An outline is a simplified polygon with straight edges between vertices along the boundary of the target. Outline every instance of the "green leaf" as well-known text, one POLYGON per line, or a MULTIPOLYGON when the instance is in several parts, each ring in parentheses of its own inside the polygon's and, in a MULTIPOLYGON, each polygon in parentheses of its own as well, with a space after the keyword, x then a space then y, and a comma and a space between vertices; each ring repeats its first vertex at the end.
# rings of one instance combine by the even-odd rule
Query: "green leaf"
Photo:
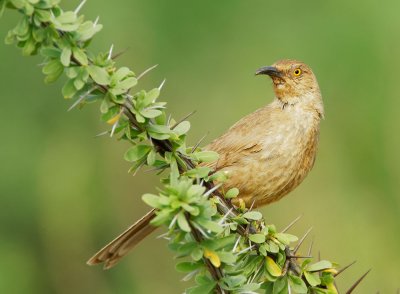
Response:
POLYGON ((60 61, 61 59, 61 63, 66 67, 68 67, 70 65, 70 61, 72 53, 72 52, 71 48, 67 47, 65 47, 62 51, 60 61))
POLYGON ((93 25, 95 24, 91 21, 87 21, 83 23, 82 23, 76 31, 79 41, 84 42, 90 40, 96 33, 100 31, 103 27, 101 24, 93 25))
POLYGON ((24 7, 25 3, 25 1, 23 0, 10 0, 10 2, 14 7, 18 9, 22 9, 24 7))
POLYGON ((196 178, 203 178, 207 176, 211 170, 211 168, 207 167, 199 167, 192 169, 188 170, 185 174, 189 177, 196 178))
POLYGON ((308 282, 311 286, 316 286, 320 284, 321 282, 319 275, 317 272, 313 273, 311 273, 307 271, 305 271, 304 274, 305 277, 308 282))
POLYGON ((206 229, 212 232, 217 233, 217 234, 222 232, 223 231, 223 227, 217 223, 213 221, 207 220, 199 220, 198 223, 206 229))
POLYGON ((70 79, 65 84, 62 89, 62 93, 64 97, 64 98, 68 99, 73 97, 77 91, 77 90, 74 84, 74 80, 70 79))
POLYGON ((156 212, 156 217, 155 217, 149 222, 152 224, 156 226, 159 226, 163 224, 169 220, 171 216, 171 211, 167 209, 164 209, 156 212))
POLYGON ((28 56, 33 55, 36 49, 36 43, 34 39, 33 38, 29 38, 25 43, 25 44, 22 49, 22 55, 24 56, 28 56))
POLYGON ((72 23, 76 21, 77 19, 77 15, 72 11, 69 11, 62 13, 60 16, 56 17, 56 20, 61 23, 63 24, 66 23, 72 23))
POLYGON ((210 283, 204 284, 187 289, 186 293, 189 294, 209 294, 215 292, 213 291, 216 285, 216 283, 217 282, 213 281, 208 282, 210 283))
POLYGON ((286 245, 288 245, 293 242, 295 242, 299 239, 295 236, 290 234, 282 233, 277 233, 273 236, 277 239, 282 243, 286 245))
POLYGON ((186 273, 187 272, 191 272, 201 267, 202 265, 201 263, 187 262, 181 262, 177 264, 176 265, 175 267, 178 272, 186 273))
POLYGON ((96 83, 100 85, 108 85, 110 82, 110 77, 106 69, 95 65, 89 65, 87 68, 89 74, 96 83))
MULTIPOLYGON (((170 134, 161 134, 156 132, 152 132, 150 131, 148 132, 151 137, 158 140, 165 140, 170 138, 170 134)), ((138 117, 136 114, 136 118, 138 117)), ((144 123, 144 120, 143 121, 144 123)))
POLYGON ((85 84, 86 83, 81 80, 77 78, 77 79, 74 80, 74 85, 77 90, 81 90, 85 85, 85 84))
POLYGON ((121 81, 118 85, 120 88, 128 90, 133 87, 137 84, 137 79, 134 77, 130 77, 121 81))
POLYGON ((1 0, 0 3, 0 18, 2 17, 6 6, 6 2, 5 0, 1 0))
POLYGON ((153 109, 144 109, 140 111, 140 114, 145 117, 148 118, 154 118, 162 114, 163 113, 159 110, 153 109))
POLYGON ((125 78, 129 75, 133 74, 129 68, 127 67, 121 67, 114 73, 112 78, 116 81, 120 81, 125 78))
POLYGON ((232 188, 226 192, 224 196, 229 199, 237 197, 239 194, 239 189, 235 188, 232 188))
POLYGON ((273 287, 273 291, 272 294, 287 294, 288 292, 288 283, 286 275, 285 277, 282 277, 276 280, 273 287))
POLYGON ((191 230, 191 229, 185 216, 183 212, 180 212, 177 217, 177 222, 179 226, 182 230, 186 232, 190 232, 191 230))
POLYGON ((255 243, 264 243, 266 239, 265 240, 265 235, 261 234, 250 234, 249 236, 249 240, 250 240, 255 243))
POLYGON ((177 246, 176 248, 172 248, 178 255, 179 257, 188 256, 194 249, 199 248, 199 244, 196 242, 189 242, 181 245, 176 243, 170 243, 171 246, 177 246))
POLYGON ((228 252, 220 251, 221 252, 217 252, 217 254, 222 262, 226 263, 227 264, 234 264, 236 261, 237 257, 232 252, 228 252))
POLYGON ((75 48, 72 48, 73 55, 74 57, 81 65, 86 66, 88 65, 88 59, 86 54, 83 49, 77 47, 73 47, 75 48))
POLYGON ((64 67, 59 60, 51 60, 43 67, 42 71, 47 77, 45 78, 45 82, 48 83, 54 82, 55 81, 60 77, 64 70, 64 67))
POLYGON ((149 153, 147 157, 147 163, 149 166, 153 166, 156 160, 156 153, 153 148, 149 153))
POLYGON ((164 125, 157 125, 151 124, 147 126, 147 130, 150 132, 152 132, 162 134, 170 134, 171 132, 170 128, 168 126, 164 125))
POLYGON ((199 261, 203 256, 203 250, 200 248, 198 247, 194 249, 191 253, 191 258, 196 261, 199 261))
POLYGON ((183 203, 181 204, 182 208, 183 208, 192 215, 196 216, 199 215, 200 211, 198 207, 189 205, 190 204, 183 203))
POLYGON ((142 196, 143 203, 144 202, 148 205, 154 208, 161 208, 160 202, 159 204, 160 197, 156 195, 147 193, 142 196))
POLYGON ((124 157, 126 161, 133 162, 139 160, 148 154, 152 148, 150 146, 146 145, 134 145, 136 146, 132 146, 125 154, 124 157))
POLYGON ((49 22, 51 18, 51 13, 49 11, 41 9, 36 8, 35 11, 35 16, 42 22, 49 22))
POLYGON ((252 220, 258 220, 262 219, 262 214, 260 212, 256 211, 250 211, 243 214, 243 216, 244 218, 252 220))
POLYGON ((271 241, 269 243, 268 241, 269 248, 269 252, 274 253, 278 253, 279 251, 279 247, 275 242, 271 241))
POLYGON ((61 54, 61 50, 53 47, 43 47, 40 51, 41 55, 45 57, 56 58, 54 59, 60 58, 61 54))
POLYGON ((267 271, 273 276, 276 277, 278 277, 282 275, 282 271, 281 269, 271 257, 267 256, 266 259, 266 263, 265 263, 267 271))
POLYGON ((200 162, 212 162, 217 161, 219 157, 218 153, 217 153, 213 151, 201 151, 192 154, 193 159, 200 162))
POLYGON ((27 17, 23 17, 19 22, 15 28, 14 29, 15 34, 17 34, 19 36, 23 36, 27 34, 28 34, 29 30, 29 18, 27 17))
POLYGON ((147 125, 147 128, 149 135, 153 138, 160 140, 165 140, 169 138, 170 138, 171 131, 168 126, 163 125, 159 125, 149 124, 151 125, 147 125))
POLYGON ((302 294, 306 294, 308 291, 307 287, 303 280, 300 277, 289 274, 289 283, 293 291, 294 289, 295 293, 302 294))
POLYGON ((317 263, 307 265, 307 267, 305 269, 310 272, 319 271, 326 269, 332 268, 332 263, 326 260, 322 260, 318 262, 315 262, 317 263))
POLYGON ((153 89, 147 93, 146 93, 145 97, 143 101, 144 106, 146 106, 150 104, 155 102, 155 100, 159 97, 160 93, 160 90, 157 88, 155 88, 153 89))
POLYGON ((189 121, 183 121, 177 125, 173 130, 178 136, 184 135, 185 134, 189 131, 190 127, 191 126, 189 121))

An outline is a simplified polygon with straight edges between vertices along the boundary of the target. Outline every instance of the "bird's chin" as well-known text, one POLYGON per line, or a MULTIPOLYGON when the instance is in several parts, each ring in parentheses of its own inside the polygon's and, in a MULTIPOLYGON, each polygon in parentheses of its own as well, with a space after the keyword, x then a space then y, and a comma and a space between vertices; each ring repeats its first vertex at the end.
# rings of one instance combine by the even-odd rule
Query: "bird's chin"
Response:
POLYGON ((280 80, 276 80, 276 81, 274 80, 273 82, 276 89, 279 90, 283 90, 285 88, 285 84, 284 81, 280 80))

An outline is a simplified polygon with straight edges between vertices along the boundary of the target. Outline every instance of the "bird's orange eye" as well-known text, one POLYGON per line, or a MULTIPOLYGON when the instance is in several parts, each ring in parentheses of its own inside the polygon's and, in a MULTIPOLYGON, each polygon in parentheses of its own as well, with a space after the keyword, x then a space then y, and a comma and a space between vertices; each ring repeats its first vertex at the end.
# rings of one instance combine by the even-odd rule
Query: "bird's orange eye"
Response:
POLYGON ((296 68, 293 73, 295 76, 300 76, 302 72, 300 68, 296 68))

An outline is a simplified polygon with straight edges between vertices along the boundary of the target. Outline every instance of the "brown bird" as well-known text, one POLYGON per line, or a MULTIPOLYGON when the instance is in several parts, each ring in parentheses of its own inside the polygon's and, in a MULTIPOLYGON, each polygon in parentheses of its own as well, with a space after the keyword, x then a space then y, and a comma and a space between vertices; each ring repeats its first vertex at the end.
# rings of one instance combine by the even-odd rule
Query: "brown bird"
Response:
MULTIPOLYGON (((240 192, 238 198, 243 200, 247 206, 258 207, 279 200, 299 185, 314 165, 319 137, 319 124, 324 115, 323 104, 319 87, 315 76, 310 68, 302 62, 291 60, 281 60, 271 66, 261 67, 255 75, 268 75, 272 79, 275 98, 273 102, 241 119, 223 135, 204 148, 215 151, 221 156, 218 161, 210 165, 215 170, 228 172, 228 179, 224 184, 225 189, 236 187, 240 192)), ((105 262, 105 269, 112 267, 138 243, 156 228, 149 224, 156 212, 152 210, 97 253, 88 261, 89 265, 105 262)))

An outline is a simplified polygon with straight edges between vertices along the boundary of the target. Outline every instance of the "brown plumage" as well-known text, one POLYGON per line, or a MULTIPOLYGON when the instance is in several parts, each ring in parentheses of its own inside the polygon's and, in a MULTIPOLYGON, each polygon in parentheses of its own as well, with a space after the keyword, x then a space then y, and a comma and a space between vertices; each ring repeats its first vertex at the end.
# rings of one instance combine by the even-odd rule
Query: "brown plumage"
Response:
MULTIPOLYGON (((224 184, 225 189, 236 187, 240 190, 239 198, 244 200, 247 206, 258 207, 279 200, 299 185, 311 169, 315 160, 318 142, 320 121, 324 114, 322 99, 317 81, 312 71, 306 64, 293 60, 281 60, 270 66, 261 68, 257 71, 257 75, 265 74, 271 77, 275 94, 275 101, 241 119, 224 134, 205 148, 219 153, 220 157, 218 161, 209 165, 215 170, 227 171, 228 179, 224 184)), ((154 209, 97 253, 87 263, 91 265, 105 262, 105 268, 109 268, 114 265, 139 242, 156 228, 149 225, 149 221, 156 215, 154 209)))

